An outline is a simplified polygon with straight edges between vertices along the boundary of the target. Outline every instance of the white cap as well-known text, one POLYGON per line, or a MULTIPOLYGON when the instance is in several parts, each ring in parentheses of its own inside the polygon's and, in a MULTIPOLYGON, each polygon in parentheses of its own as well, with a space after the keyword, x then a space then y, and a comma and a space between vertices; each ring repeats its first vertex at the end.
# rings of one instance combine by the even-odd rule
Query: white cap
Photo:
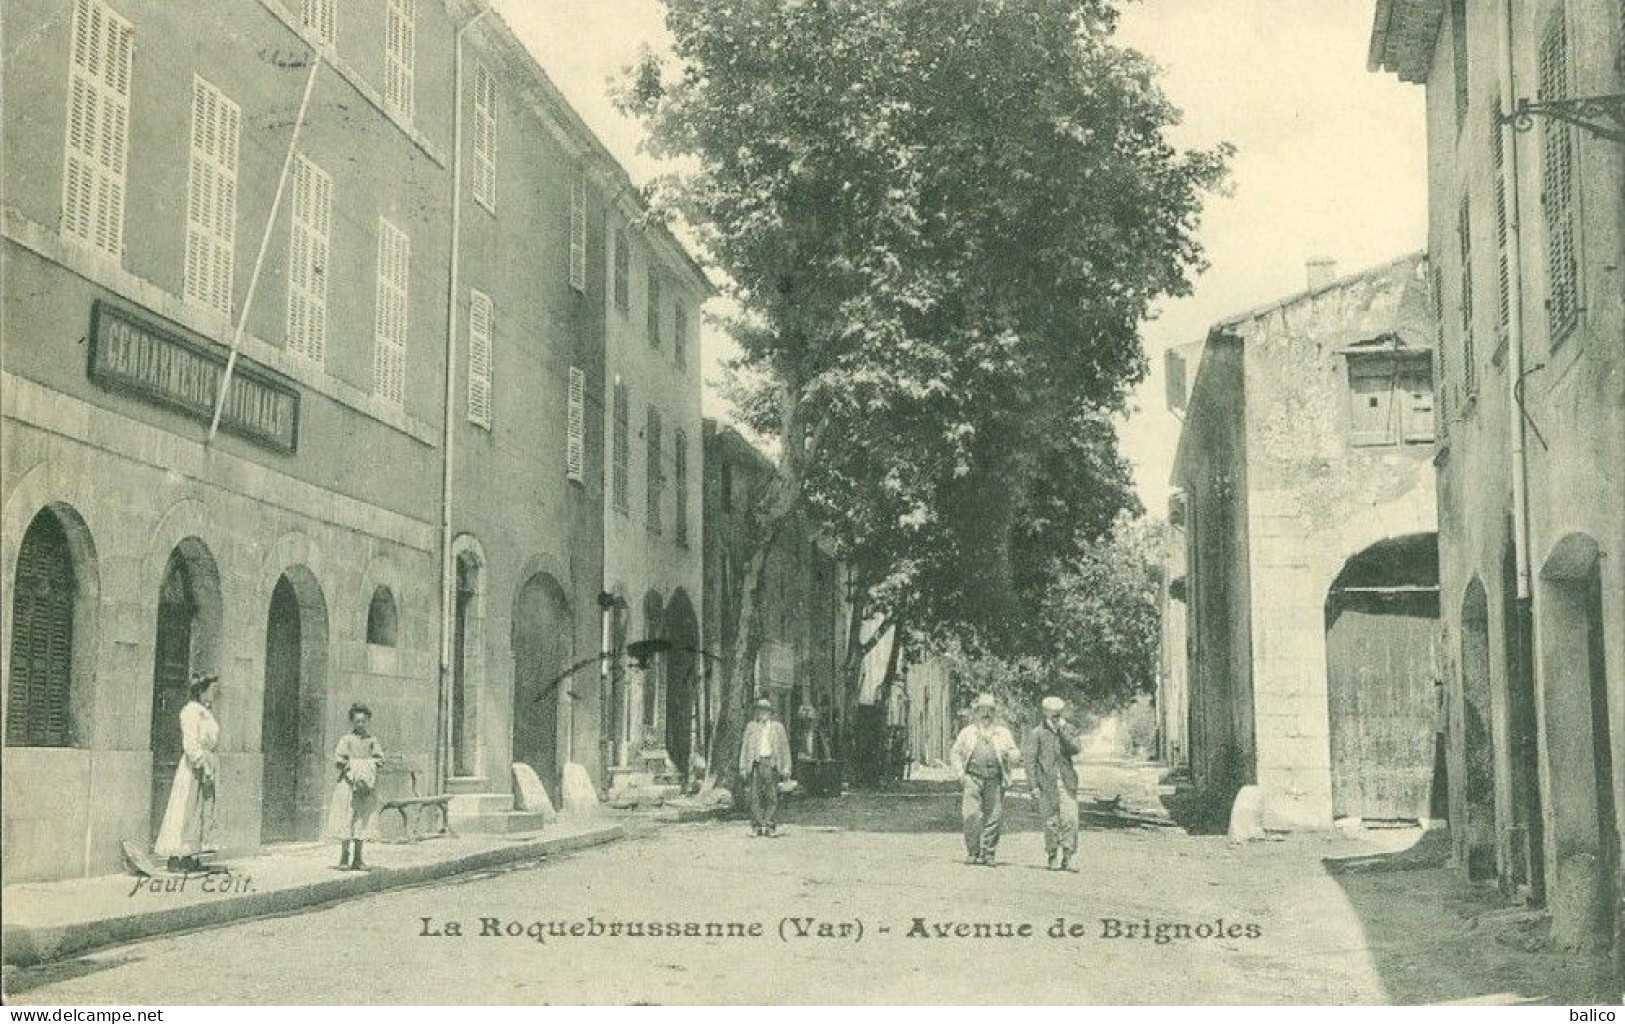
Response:
POLYGON ((990 694, 984 693, 977 697, 971 706, 973 710, 984 708, 991 709, 995 709, 997 705, 994 697, 990 694))
POLYGON ((1041 707, 1044 712, 1048 713, 1053 712, 1057 713, 1063 711, 1065 707, 1065 703, 1063 699, 1055 696, 1046 696, 1041 702, 1041 707))

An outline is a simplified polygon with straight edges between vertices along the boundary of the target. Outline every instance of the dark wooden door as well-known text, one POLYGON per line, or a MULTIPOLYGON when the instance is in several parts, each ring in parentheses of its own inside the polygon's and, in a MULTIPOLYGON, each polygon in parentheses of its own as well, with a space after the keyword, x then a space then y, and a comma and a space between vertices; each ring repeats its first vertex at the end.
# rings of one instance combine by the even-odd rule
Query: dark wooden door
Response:
POLYGON ((160 594, 155 643, 155 661, 151 723, 152 781, 150 835, 156 838, 177 767, 182 757, 179 713, 188 701, 188 687, 192 664, 192 632, 197 610, 193 589, 184 563, 176 556, 172 556, 160 594))
POLYGON ((1376 820, 1419 820, 1429 816, 1435 741, 1435 697, 1432 667, 1436 618, 1346 607, 1329 622, 1326 640, 1334 817, 1350 816, 1376 820))
POLYGON ((561 690, 568 683, 559 678, 568 648, 568 633, 556 587, 547 577, 537 576, 526 583, 516 599, 513 622, 514 692, 512 760, 529 765, 548 788, 551 796, 557 797, 560 767, 557 744, 561 690))
POLYGON ((299 605, 287 576, 280 578, 272 594, 266 633, 265 678, 262 724, 262 840, 272 842, 303 838, 298 817, 301 726, 300 698, 302 643, 299 605))

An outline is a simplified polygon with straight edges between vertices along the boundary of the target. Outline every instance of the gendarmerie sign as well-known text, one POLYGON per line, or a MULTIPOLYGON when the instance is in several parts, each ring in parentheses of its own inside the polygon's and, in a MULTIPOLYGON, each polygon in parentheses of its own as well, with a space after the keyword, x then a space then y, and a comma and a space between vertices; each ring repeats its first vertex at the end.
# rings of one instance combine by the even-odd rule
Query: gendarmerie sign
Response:
MULTIPOLYGON (((93 307, 89 376, 104 388, 139 396, 205 423, 211 422, 227 360, 227 350, 217 345, 193 340, 174 328, 99 300, 93 307)), ((239 355, 221 414, 220 429, 281 452, 290 453, 297 449, 299 393, 239 355)))

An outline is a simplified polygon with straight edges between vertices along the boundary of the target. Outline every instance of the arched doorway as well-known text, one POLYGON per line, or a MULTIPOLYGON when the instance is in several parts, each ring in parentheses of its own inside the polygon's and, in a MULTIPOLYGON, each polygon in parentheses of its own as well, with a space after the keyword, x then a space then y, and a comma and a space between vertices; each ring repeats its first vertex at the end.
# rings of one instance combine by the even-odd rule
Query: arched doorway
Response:
POLYGON ((216 670, 221 616, 219 578, 213 556, 202 542, 195 537, 182 540, 170 554, 157 597, 151 725, 152 777, 150 812, 150 835, 156 835, 166 806, 174 775, 182 756, 179 713, 189 699, 188 687, 192 672, 216 670))
POLYGON ((512 760, 531 766, 556 800, 559 795, 559 728, 564 669, 568 665, 573 643, 567 599, 561 586, 549 573, 537 573, 527 580, 516 596, 512 622, 512 645, 514 669, 512 760))
POLYGON ((1463 601, 1461 616, 1461 664, 1463 699, 1462 742, 1464 776, 1463 785, 1466 855, 1469 877, 1474 880, 1493 879, 1496 875, 1496 837, 1494 753, 1491 729, 1490 641, 1487 596, 1482 584, 1476 577, 1469 586, 1463 601))
POLYGON ((1437 740, 1434 647, 1438 616, 1438 570, 1436 534, 1428 533, 1383 540, 1350 558, 1330 588, 1325 607, 1328 702, 1333 815, 1371 820, 1418 821, 1431 817, 1437 740))
POLYGON ((1564 944, 1585 943, 1606 947, 1612 937, 1616 907, 1615 880, 1621 854, 1614 793, 1605 643, 1604 599, 1599 549, 1593 538, 1572 534, 1557 545, 1542 570, 1540 600, 1536 606, 1540 621, 1545 703, 1545 740, 1554 810, 1555 871, 1546 895, 1553 914, 1554 939, 1564 944))
MULTIPOLYGON (((636 752, 648 748, 650 741, 663 741, 663 733, 661 728, 664 692, 663 681, 666 654, 656 652, 644 661, 638 700, 639 711, 638 728, 634 729, 633 741, 636 752)), ((640 640, 656 639, 664 636, 664 603, 658 593, 649 590, 643 601, 644 629, 640 640)))
POLYGON ((455 556, 455 580, 450 718, 450 772, 457 777, 475 777, 480 773, 479 728, 480 698, 484 676, 483 606, 484 602, 484 560, 470 538, 459 537, 459 550, 455 556))
POLYGON ((698 737, 699 725, 697 700, 699 657, 699 636, 697 619, 690 600, 685 591, 679 588, 673 594, 664 614, 664 637, 671 645, 665 656, 665 745, 669 757, 684 779, 688 776, 691 755, 698 737))
POLYGON ((279 576, 273 589, 267 615, 264 694, 261 729, 262 773, 261 835, 264 842, 310 839, 318 836, 327 760, 325 721, 327 622, 326 605, 319 586, 309 571, 297 567, 279 576))
POLYGON ((1511 518, 1507 517, 1502 563, 1503 646, 1504 650, 1512 817, 1510 871, 1502 886, 1509 891, 1520 885, 1527 885, 1531 906, 1543 906, 1545 898, 1544 827, 1540 781, 1539 729, 1533 658, 1533 628, 1530 600, 1518 596, 1517 551, 1511 539, 1514 527, 1511 518))

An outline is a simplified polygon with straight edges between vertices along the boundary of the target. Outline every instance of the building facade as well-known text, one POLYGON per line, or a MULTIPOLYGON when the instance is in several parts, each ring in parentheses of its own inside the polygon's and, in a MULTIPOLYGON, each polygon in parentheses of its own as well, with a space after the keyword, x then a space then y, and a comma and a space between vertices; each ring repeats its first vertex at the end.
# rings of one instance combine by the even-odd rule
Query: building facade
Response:
POLYGON ((370 704, 386 747, 429 770, 436 756, 437 479, 449 226, 444 206, 450 145, 446 82, 451 66, 449 23, 436 4, 418 4, 412 74, 384 44, 397 4, 231 4, 231 32, 195 30, 223 17, 217 5, 187 2, 7 2, 5 50, 5 103, 5 493, 0 560, 5 660, 4 841, 8 881, 94 874, 118 867, 120 840, 149 841, 181 754, 177 719, 193 671, 220 673, 222 837, 229 850, 315 836, 329 775, 328 760, 353 700, 370 704), (232 343, 239 348, 216 431, 211 429, 232 343))
POLYGON ((1296 296, 1218 324, 1207 337, 1188 395, 1173 480, 1184 505, 1187 740, 1192 779, 1202 800, 1221 821, 1239 787, 1256 783, 1264 792, 1266 828, 1326 829, 1336 818, 1422 820, 1442 815, 1433 791, 1437 729, 1432 634, 1437 615, 1431 357, 1434 332, 1424 258, 1417 254, 1339 281, 1312 264, 1309 288, 1296 296))
POLYGON ((1625 796, 1625 482, 1625 286, 1620 272, 1625 228, 1625 55, 1625 9, 1615 0, 1513 0, 1480 4, 1383 0, 1376 5, 1369 63, 1426 87, 1430 248, 1437 254, 1432 285, 1439 316, 1439 457, 1442 654, 1449 689, 1451 794, 1457 861, 1463 871, 1548 907, 1559 944, 1606 944, 1619 928, 1622 894, 1618 813, 1625 796))
MULTIPOLYGON (((461 827, 508 829, 537 823, 512 813, 511 763, 529 763, 558 804, 573 765, 588 790, 608 783, 600 739, 610 694, 601 684, 606 508, 605 416, 609 225, 641 218, 632 183, 500 19, 482 0, 234 0, 228 5, 148 0, 7 0, 4 62, 4 116, 4 499, 0 514, 0 647, 4 652, 4 855, 9 882, 113 871, 122 841, 149 842, 180 756, 178 717, 193 672, 219 672, 225 852, 316 837, 334 749, 352 702, 369 704, 384 748, 453 800, 461 827)), ((660 227, 643 231, 692 319, 707 293, 679 245, 660 227)), ((698 444, 698 373, 692 369, 666 416, 698 444)), ((691 591, 698 594, 698 495, 690 501, 691 591)))
POLYGON ((608 206, 602 219, 607 257, 597 281, 606 328, 605 366, 599 415, 603 427, 604 555, 602 589, 614 602, 608 630, 612 653, 605 714, 614 727, 604 735, 613 766, 633 779, 647 771, 679 778, 686 774, 705 730, 699 698, 705 672, 702 639, 704 449, 701 411, 700 306, 714 293, 703 273, 662 226, 650 223, 629 192, 608 206), (664 640, 663 648, 645 657, 625 657, 628 642, 664 640))

